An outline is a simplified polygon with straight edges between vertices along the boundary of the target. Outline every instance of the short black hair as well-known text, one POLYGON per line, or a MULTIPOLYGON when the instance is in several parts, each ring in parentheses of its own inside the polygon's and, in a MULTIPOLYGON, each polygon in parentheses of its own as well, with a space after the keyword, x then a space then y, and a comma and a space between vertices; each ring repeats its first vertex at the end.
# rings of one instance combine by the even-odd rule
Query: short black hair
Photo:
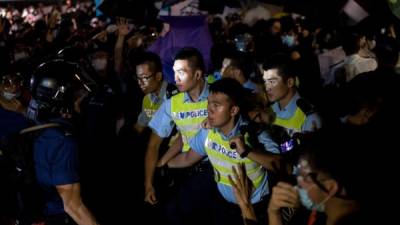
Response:
MULTIPOLYGON (((313 172, 318 173, 322 172, 326 174, 336 181, 339 185, 339 193, 344 187, 346 191, 345 197, 354 200, 363 200, 363 188, 367 188, 364 182, 370 179, 363 177, 368 175, 368 171, 370 164, 366 154, 374 145, 373 139, 363 127, 339 125, 335 127, 323 128, 313 134, 305 141, 301 142, 300 153, 300 157, 307 160, 313 172)), ((340 196, 338 192, 336 196, 340 196)))
POLYGON ((191 71, 200 70, 204 73, 206 72, 205 70, 205 66, 203 57, 199 50, 193 47, 185 47, 181 49, 180 49, 176 55, 174 60, 187 60, 189 64, 189 67, 193 70, 191 71))
POLYGON ((247 99, 250 98, 251 92, 246 90, 238 81, 232 78, 223 78, 221 79, 216 81, 210 85, 209 89, 210 93, 222 93, 228 96, 231 102, 235 105, 239 107, 240 109, 241 114, 244 115, 248 111, 248 107, 246 103, 247 99))
POLYGON ((140 54, 142 55, 138 57, 138 62, 137 60, 136 66, 139 65, 144 64, 148 65, 151 72, 154 73, 162 72, 162 65, 160 57, 156 54, 152 52, 144 52, 140 54))
POLYGON ((285 82, 290 78, 296 78, 295 65, 293 61, 287 54, 282 53, 278 53, 273 55, 266 60, 263 65, 263 70, 267 71, 268 70, 273 69, 277 69, 278 71, 278 75, 282 77, 282 78, 285 82))

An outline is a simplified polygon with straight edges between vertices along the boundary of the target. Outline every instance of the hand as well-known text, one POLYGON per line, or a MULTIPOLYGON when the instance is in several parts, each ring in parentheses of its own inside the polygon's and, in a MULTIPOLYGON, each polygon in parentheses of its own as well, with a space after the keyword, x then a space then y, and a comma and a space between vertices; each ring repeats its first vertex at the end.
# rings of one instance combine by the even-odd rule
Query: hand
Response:
POLYGON ((153 186, 149 186, 145 188, 145 197, 144 201, 152 205, 154 205, 158 202, 156 198, 155 191, 153 186))
POLYGON ((276 213, 274 214, 280 213, 280 209, 283 208, 297 208, 300 206, 299 197, 296 188, 290 184, 283 182, 279 182, 277 185, 272 188, 272 193, 268 208, 268 212, 271 213, 276 213))
POLYGON ((245 165, 243 163, 238 165, 238 168, 232 167, 232 171, 234 176, 234 180, 230 175, 228 177, 233 189, 235 197, 242 211, 243 217, 246 218, 256 220, 256 218, 253 207, 250 200, 253 189, 253 187, 252 183, 247 176, 245 165))
POLYGON ((126 36, 130 31, 127 19, 122 17, 118 17, 120 18, 117 18, 116 23, 118 27, 118 35, 121 36, 126 36))
POLYGON ((237 136, 236 136, 231 139, 230 139, 229 143, 231 147, 235 146, 235 149, 240 156, 244 151, 245 153, 246 148, 243 138, 243 136, 241 135, 237 136))
POLYGON ((207 118, 201 123, 201 127, 205 129, 211 129, 212 128, 208 121, 208 118, 207 118))

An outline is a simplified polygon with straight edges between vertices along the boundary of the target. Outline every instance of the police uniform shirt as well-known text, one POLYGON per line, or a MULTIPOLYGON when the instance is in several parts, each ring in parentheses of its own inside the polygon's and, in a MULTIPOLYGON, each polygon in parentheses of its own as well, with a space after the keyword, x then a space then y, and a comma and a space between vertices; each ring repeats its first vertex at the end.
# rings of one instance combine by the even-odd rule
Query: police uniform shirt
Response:
MULTIPOLYGON (((161 86, 159 94, 157 95, 154 93, 150 93, 148 94, 152 103, 161 105, 162 103, 166 98, 166 91, 168 83, 164 81, 163 81, 161 86)), ((140 125, 144 127, 148 125, 148 124, 152 118, 152 117, 147 114, 143 106, 140 114, 139 114, 137 122, 140 125)))
POLYGON ((242 85, 245 88, 249 89, 254 93, 260 93, 260 91, 257 85, 249 79, 242 85))
MULTIPOLYGON (((291 118, 294 114, 297 108, 297 103, 296 105, 297 100, 301 98, 299 94, 296 91, 296 93, 292 98, 289 103, 285 108, 281 109, 278 102, 275 102, 272 106, 273 111, 276 113, 276 117, 279 118, 283 119, 287 119, 291 118)), ((309 115, 306 115, 306 119, 301 127, 301 132, 314 131, 313 129, 314 123, 316 126, 315 128, 319 129, 321 126, 321 120, 317 113, 313 113, 309 115)), ((293 135, 294 132, 293 132, 288 131, 289 135, 293 135)))
MULTIPOLYGON (((213 129, 206 129, 202 128, 195 137, 191 139, 190 143, 191 149, 197 153, 202 156, 208 156, 205 148, 205 142, 207 138, 208 134, 213 129)), ((265 195, 269 194, 267 174, 262 181, 260 186, 253 191, 251 198, 251 203, 255 203, 260 202, 265 195)), ((222 196, 229 202, 237 204, 237 201, 234 194, 233 190, 231 186, 227 185, 217 182, 218 189, 222 196)), ((216 130, 221 136, 225 140, 229 140, 235 136, 240 135, 240 131, 239 127, 246 123, 240 118, 233 130, 226 136, 221 132, 217 128, 216 130)), ((231 157, 240 157, 239 155, 231 157)))
POLYGON ((67 135, 58 129, 54 128, 44 129, 34 143, 34 158, 36 175, 39 184, 45 188, 48 197, 48 201, 46 204, 46 215, 56 215, 64 212, 63 202, 56 189, 55 186, 60 185, 71 184, 79 182, 78 167, 78 146, 76 140, 72 137, 67 135))
MULTIPOLYGON (((171 133, 175 124, 173 121, 171 110, 171 99, 167 99, 167 100, 163 102, 159 109, 151 120, 148 125, 152 130, 152 131, 160 137, 164 138, 169 137, 171 133)), ((209 94, 209 87, 206 81, 205 85, 197 101, 198 102, 203 101, 207 101, 207 98, 209 94)), ((187 92, 184 92, 184 101, 181 103, 183 104, 186 102, 193 102, 187 92)))

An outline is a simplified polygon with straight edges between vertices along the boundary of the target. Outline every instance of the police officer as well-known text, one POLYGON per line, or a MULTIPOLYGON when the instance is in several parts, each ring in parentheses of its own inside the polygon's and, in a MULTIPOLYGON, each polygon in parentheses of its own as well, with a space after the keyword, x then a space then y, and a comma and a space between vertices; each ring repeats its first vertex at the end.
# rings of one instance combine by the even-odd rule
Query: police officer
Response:
POLYGON ((46 224, 80 224, 78 225, 98 224, 92 214, 82 201, 80 183, 78 172, 78 162, 77 141, 70 135, 73 128, 72 122, 76 113, 79 109, 80 95, 86 91, 83 84, 76 67, 74 65, 62 60, 54 60, 40 65, 34 74, 31 81, 33 97, 38 105, 38 116, 37 118, 40 123, 47 124, 51 123, 58 126, 43 130, 34 142, 34 160, 37 180, 46 192, 46 199, 47 199, 45 211, 46 217, 46 224))
MULTIPOLYGON (((153 185, 154 172, 158 158, 159 148, 163 138, 169 137, 175 124, 177 129, 180 133, 183 146, 180 150, 185 151, 189 151, 189 140, 197 133, 201 126, 202 121, 207 117, 207 107, 208 85, 204 77, 204 62, 201 54, 196 48, 183 48, 176 55, 173 68, 175 73, 176 86, 180 92, 164 102, 154 116, 149 125, 152 131, 147 149, 145 160, 145 201, 151 204, 156 204, 158 200, 153 185)), ((171 195, 166 206, 168 221, 172 224, 179 224, 179 222, 185 214, 191 220, 190 224, 194 224, 196 216, 192 216, 192 213, 196 213, 208 207, 200 202, 209 197, 206 191, 210 191, 213 187, 212 173, 210 164, 205 161, 187 171, 181 171, 180 175, 175 177, 178 184, 174 186, 178 189, 176 195, 171 195)), ((167 161, 174 155, 169 151, 165 154, 170 156, 165 160, 167 161)))
POLYGON ((145 95, 143 99, 142 106, 142 110, 135 125, 135 130, 140 134, 148 124, 153 117, 156 112, 159 108, 165 98, 167 86, 167 82, 163 81, 162 70, 162 65, 159 56, 154 53, 149 52, 145 52, 140 60, 136 66, 136 77, 138 84, 145 95))
MULTIPOLYGON (((241 115, 244 115, 244 90, 239 82, 231 78, 223 78, 210 85, 210 93, 208 99, 208 122, 212 129, 202 128, 194 138, 190 142, 191 150, 180 154, 168 162, 168 166, 173 167, 184 167, 189 166, 197 162, 206 156, 208 157, 214 169, 214 177, 217 182, 218 188, 220 194, 210 206, 214 206, 216 210, 215 214, 216 224, 242 224, 243 222, 240 216, 240 211, 229 180, 229 176, 231 176, 231 168, 238 163, 244 163, 247 169, 247 174, 251 180, 255 190, 251 194, 251 204, 257 204, 257 210, 260 215, 265 214, 267 200, 269 192, 267 170, 262 166, 268 156, 265 152, 254 149, 248 141, 244 141, 242 135, 242 129, 248 124, 241 115), (229 213, 233 207, 235 213, 229 213)), ((247 137, 248 133, 243 136, 247 137)))
POLYGON ((268 99, 273 103, 272 108, 276 115, 275 124, 284 127, 290 136, 297 132, 315 131, 321 127, 321 119, 310 104, 302 98, 297 91, 296 82, 296 77, 294 68, 289 58, 282 55, 278 55, 265 63, 263 77, 268 99))

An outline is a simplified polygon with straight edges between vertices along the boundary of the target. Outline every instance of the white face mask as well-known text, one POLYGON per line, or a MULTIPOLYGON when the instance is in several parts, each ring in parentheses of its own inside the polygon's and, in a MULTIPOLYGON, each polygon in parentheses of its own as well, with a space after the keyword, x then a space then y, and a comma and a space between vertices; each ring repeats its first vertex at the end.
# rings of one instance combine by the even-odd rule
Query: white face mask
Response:
POLYGON ((2 95, 6 100, 10 101, 16 98, 17 96, 17 94, 5 91, 4 92, 3 90, 2 95))
POLYGON ((92 64, 95 70, 97 71, 101 71, 106 69, 107 63, 107 59, 103 58, 100 58, 92 60, 92 64))
POLYGON ((28 54, 25 52, 17 52, 15 53, 14 54, 14 61, 16 61, 28 58, 28 54))
POLYGON ((298 192, 301 203, 304 207, 310 210, 315 210, 319 212, 323 212, 325 211, 325 207, 324 203, 325 201, 322 202, 318 204, 314 203, 309 196, 306 189, 305 189, 298 187, 298 192))

